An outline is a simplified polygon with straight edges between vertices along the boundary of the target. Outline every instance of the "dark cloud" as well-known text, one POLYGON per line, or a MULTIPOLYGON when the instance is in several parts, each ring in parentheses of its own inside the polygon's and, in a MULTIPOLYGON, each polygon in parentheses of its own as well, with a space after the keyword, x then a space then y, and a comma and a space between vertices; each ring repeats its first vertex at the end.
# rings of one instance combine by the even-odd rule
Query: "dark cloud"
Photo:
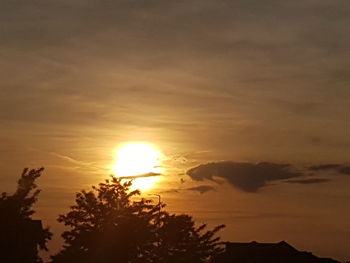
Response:
POLYGON ((179 189, 168 189, 170 190, 161 191, 160 194, 166 194, 179 193, 179 189))
POLYGON ((210 191, 214 191, 215 189, 214 187, 206 185, 202 185, 198 186, 185 189, 187 190, 194 191, 201 193, 199 194, 203 194, 206 193, 210 191))
POLYGON ((337 169, 342 166, 339 164, 320 164, 322 165, 317 165, 311 166, 310 165, 309 170, 314 171, 331 170, 337 169))
POLYGON ((350 165, 334 164, 323 164, 319 165, 311 166, 310 165, 309 170, 314 171, 335 171, 341 174, 350 175, 350 165))
POLYGON ((343 166, 339 168, 338 171, 339 172, 343 174, 350 175, 350 166, 343 166))
POLYGON ((304 175, 300 172, 295 170, 291 165, 287 164, 267 163, 268 162, 258 163, 249 163, 231 162, 228 161, 224 162, 216 162, 200 165, 187 171, 187 173, 192 179, 197 181, 210 180, 215 181, 215 177, 223 178, 232 185, 243 191, 250 192, 256 192, 263 187, 274 181, 298 177, 304 175))
POLYGON ((123 176, 120 178, 127 179, 134 179, 147 177, 162 176, 162 174, 158 173, 151 172, 147 173, 138 175, 128 176, 123 176))
POLYGON ((215 188, 213 186, 205 185, 198 185, 200 186, 196 186, 188 188, 175 188, 167 190, 161 192, 159 193, 164 194, 179 193, 185 191, 194 191, 199 193, 202 194, 206 193, 210 191, 215 191, 215 188))
POLYGON ((300 184, 312 184, 323 183, 331 181, 330 179, 322 178, 313 178, 311 179, 294 180, 290 180, 286 181, 287 183, 300 184))

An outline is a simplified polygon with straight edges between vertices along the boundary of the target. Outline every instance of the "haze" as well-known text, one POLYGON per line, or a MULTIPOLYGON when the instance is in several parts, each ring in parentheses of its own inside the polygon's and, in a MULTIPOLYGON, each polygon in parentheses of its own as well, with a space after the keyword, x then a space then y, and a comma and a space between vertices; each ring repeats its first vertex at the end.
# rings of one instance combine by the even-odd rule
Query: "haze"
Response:
MULTIPOLYGON (((274 242, 285 240, 299 248, 342 260, 349 259, 350 213, 350 161, 350 106, 350 2, 346 0, 262 1, 253 0, 217 1, 202 0, 170 1, 149 0, 107 1, 80 0, 42 1, 14 1, 0 0, 0 181, 3 191, 12 191, 23 167, 43 167, 47 168, 39 183, 42 193, 37 208, 38 216, 55 231, 61 230, 55 218, 72 204, 74 192, 98 183, 114 171, 116 149, 125 142, 146 142, 154 145, 162 152, 160 180, 144 194, 161 194, 170 211, 190 213, 199 221, 215 225, 223 223, 228 225, 222 234, 224 240, 274 242)), ((61 244, 57 234, 50 245, 54 252, 61 244)))

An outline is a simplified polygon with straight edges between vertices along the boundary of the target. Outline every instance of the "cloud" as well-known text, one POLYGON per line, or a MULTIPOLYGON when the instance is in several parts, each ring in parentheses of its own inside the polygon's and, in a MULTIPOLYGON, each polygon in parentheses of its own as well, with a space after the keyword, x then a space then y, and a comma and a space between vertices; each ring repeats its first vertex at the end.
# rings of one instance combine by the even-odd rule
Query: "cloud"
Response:
POLYGON ((187 190, 200 192, 198 193, 202 194, 206 193, 210 191, 214 191, 216 189, 212 186, 205 185, 202 185, 198 186, 185 189, 187 190))
POLYGON ((102 165, 98 165, 97 163, 84 161, 73 158, 67 155, 60 154, 55 152, 48 152, 49 154, 62 160, 66 162, 64 164, 60 164, 56 162, 55 161, 55 165, 47 165, 51 167, 55 166, 61 168, 69 168, 84 171, 99 173, 102 171, 108 171, 108 169, 102 165))
MULTIPOLYGON (((6 1, 0 12, 0 22, 7 26, 0 29, 1 60, 0 67, 0 122, 5 127, 13 127, 13 123, 29 123, 26 129, 33 131, 40 123, 40 130, 51 136, 52 131, 73 134, 78 130, 94 138, 91 126, 106 131, 127 129, 131 126, 162 129, 161 134, 180 132, 172 137, 183 141, 189 137, 198 146, 204 141, 213 152, 219 149, 228 153, 237 148, 243 148, 239 155, 249 158, 259 158, 259 149, 265 149, 266 136, 274 136, 274 141, 269 141, 272 160, 288 148, 291 156, 301 156, 307 145, 300 141, 302 136, 312 135, 327 142, 330 137, 338 138, 340 143, 348 141, 347 126, 348 106, 348 61, 350 40, 347 27, 349 7, 346 1, 285 1, 268 0, 263 2, 242 0, 217 2, 208 0, 168 1, 153 0, 127 1, 123 0, 107 1, 73 1, 63 0, 55 5, 44 4, 40 2, 6 1), (329 83, 332 83, 333 96, 329 98, 329 83), (198 135, 194 140, 191 136, 194 128, 198 135), (336 125, 326 125, 330 119, 336 125), (268 119, 269 125, 263 125, 268 119)), ((337 142, 330 140, 332 145, 323 145, 322 153, 331 155, 336 149, 340 157, 349 150, 344 146, 340 152, 337 142)), ((30 131, 23 131, 27 138, 30 131)))
POLYGON ((334 164, 320 164, 322 165, 317 165, 311 166, 310 165, 309 170, 314 171, 335 171, 341 174, 350 175, 350 165, 334 164))
POLYGON ((275 181, 298 177, 303 175, 303 173, 295 170, 291 165, 287 164, 267 163, 269 162, 257 163, 246 163, 226 161, 224 162, 214 162, 197 166, 187 171, 187 175, 191 177, 192 179, 197 181, 210 180, 215 181, 215 178, 222 178, 235 187, 246 192, 256 192, 261 188, 266 186, 275 181))
POLYGON ((314 165, 309 167, 309 170, 315 171, 330 170, 338 169, 341 165, 337 164, 322 164, 320 165, 314 165))
POLYGON ((215 188, 213 186, 205 185, 198 185, 200 186, 196 186, 188 188, 176 188, 170 189, 160 192, 160 194, 166 194, 179 193, 185 191, 194 191, 199 193, 202 194, 206 193, 210 191, 215 191, 215 188))
MULTIPOLYGON (((245 192, 257 192, 261 188, 269 185, 273 182, 283 180, 287 183, 294 184, 305 184, 303 185, 325 183, 332 181, 328 178, 310 178, 313 174, 306 171, 318 172, 327 171, 334 171, 341 174, 350 175, 350 165, 334 164, 334 163, 315 165, 310 166, 305 169, 296 169, 292 164, 284 164, 264 162, 258 163, 248 163, 228 161, 223 162, 215 162, 199 165, 187 171, 187 175, 193 180, 198 181, 209 180, 219 182, 217 179, 222 178, 226 180, 231 185, 245 192)), ((187 190, 208 191, 213 189, 199 188, 203 186, 199 186, 187 190)))
POLYGON ((166 194, 179 193, 179 189, 170 189, 168 190, 167 190, 159 192, 161 194, 166 194))
POLYGON ((311 178, 313 179, 308 179, 294 180, 290 180, 286 181, 287 183, 300 184, 312 184, 323 183, 331 181, 330 179, 322 178, 311 178))
POLYGON ((339 168, 338 171, 339 172, 343 174, 350 175, 350 166, 343 166, 339 168))
POLYGON ((123 176, 119 178, 126 179, 134 179, 147 177, 162 176, 162 174, 158 173, 151 172, 147 173, 138 175, 128 176, 123 176))

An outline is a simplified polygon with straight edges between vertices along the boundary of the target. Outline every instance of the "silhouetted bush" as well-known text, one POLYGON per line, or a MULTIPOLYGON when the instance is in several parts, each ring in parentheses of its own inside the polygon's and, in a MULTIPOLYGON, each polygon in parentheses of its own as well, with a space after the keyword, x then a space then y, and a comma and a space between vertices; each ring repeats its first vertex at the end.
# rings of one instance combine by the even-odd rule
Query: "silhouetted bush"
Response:
POLYGON ((67 214, 59 216, 58 221, 63 223, 71 229, 62 234, 65 244, 61 252, 52 257, 53 263, 88 262, 101 262, 136 263, 140 262, 185 263, 199 263, 210 262, 214 256, 222 252, 221 242, 213 236, 224 226, 219 226, 209 231, 205 231, 205 225, 197 226, 190 215, 174 215, 161 210, 165 205, 161 203, 154 205, 151 200, 141 199, 136 201, 136 196, 140 194, 139 190, 129 191, 132 182, 123 182, 119 179, 114 177, 89 191, 81 191, 76 196, 76 203, 67 214))
POLYGON ((26 262, 24 263, 42 262, 38 254, 38 248, 41 249, 47 250, 46 244, 48 240, 50 240, 52 235, 47 228, 43 228, 40 220, 34 220, 30 217, 36 212, 31 208, 37 200, 37 197, 40 192, 37 188, 35 181, 41 174, 44 168, 30 170, 24 169, 21 177, 18 181, 17 191, 13 195, 9 195, 6 193, 2 193, 0 199, 0 262, 7 263, 26 262))

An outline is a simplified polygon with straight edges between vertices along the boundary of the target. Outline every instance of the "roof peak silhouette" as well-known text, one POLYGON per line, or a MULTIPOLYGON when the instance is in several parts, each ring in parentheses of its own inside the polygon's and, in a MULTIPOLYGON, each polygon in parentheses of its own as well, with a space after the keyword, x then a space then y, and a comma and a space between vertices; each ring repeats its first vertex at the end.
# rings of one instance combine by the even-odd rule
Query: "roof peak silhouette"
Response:
POLYGON ((299 251, 284 240, 276 243, 260 243, 256 241, 246 242, 226 242, 226 249, 225 253, 218 258, 215 262, 220 263, 237 263, 282 263, 280 262, 289 263, 338 263, 340 262, 332 259, 324 258, 320 258, 316 256, 309 252, 299 251))

